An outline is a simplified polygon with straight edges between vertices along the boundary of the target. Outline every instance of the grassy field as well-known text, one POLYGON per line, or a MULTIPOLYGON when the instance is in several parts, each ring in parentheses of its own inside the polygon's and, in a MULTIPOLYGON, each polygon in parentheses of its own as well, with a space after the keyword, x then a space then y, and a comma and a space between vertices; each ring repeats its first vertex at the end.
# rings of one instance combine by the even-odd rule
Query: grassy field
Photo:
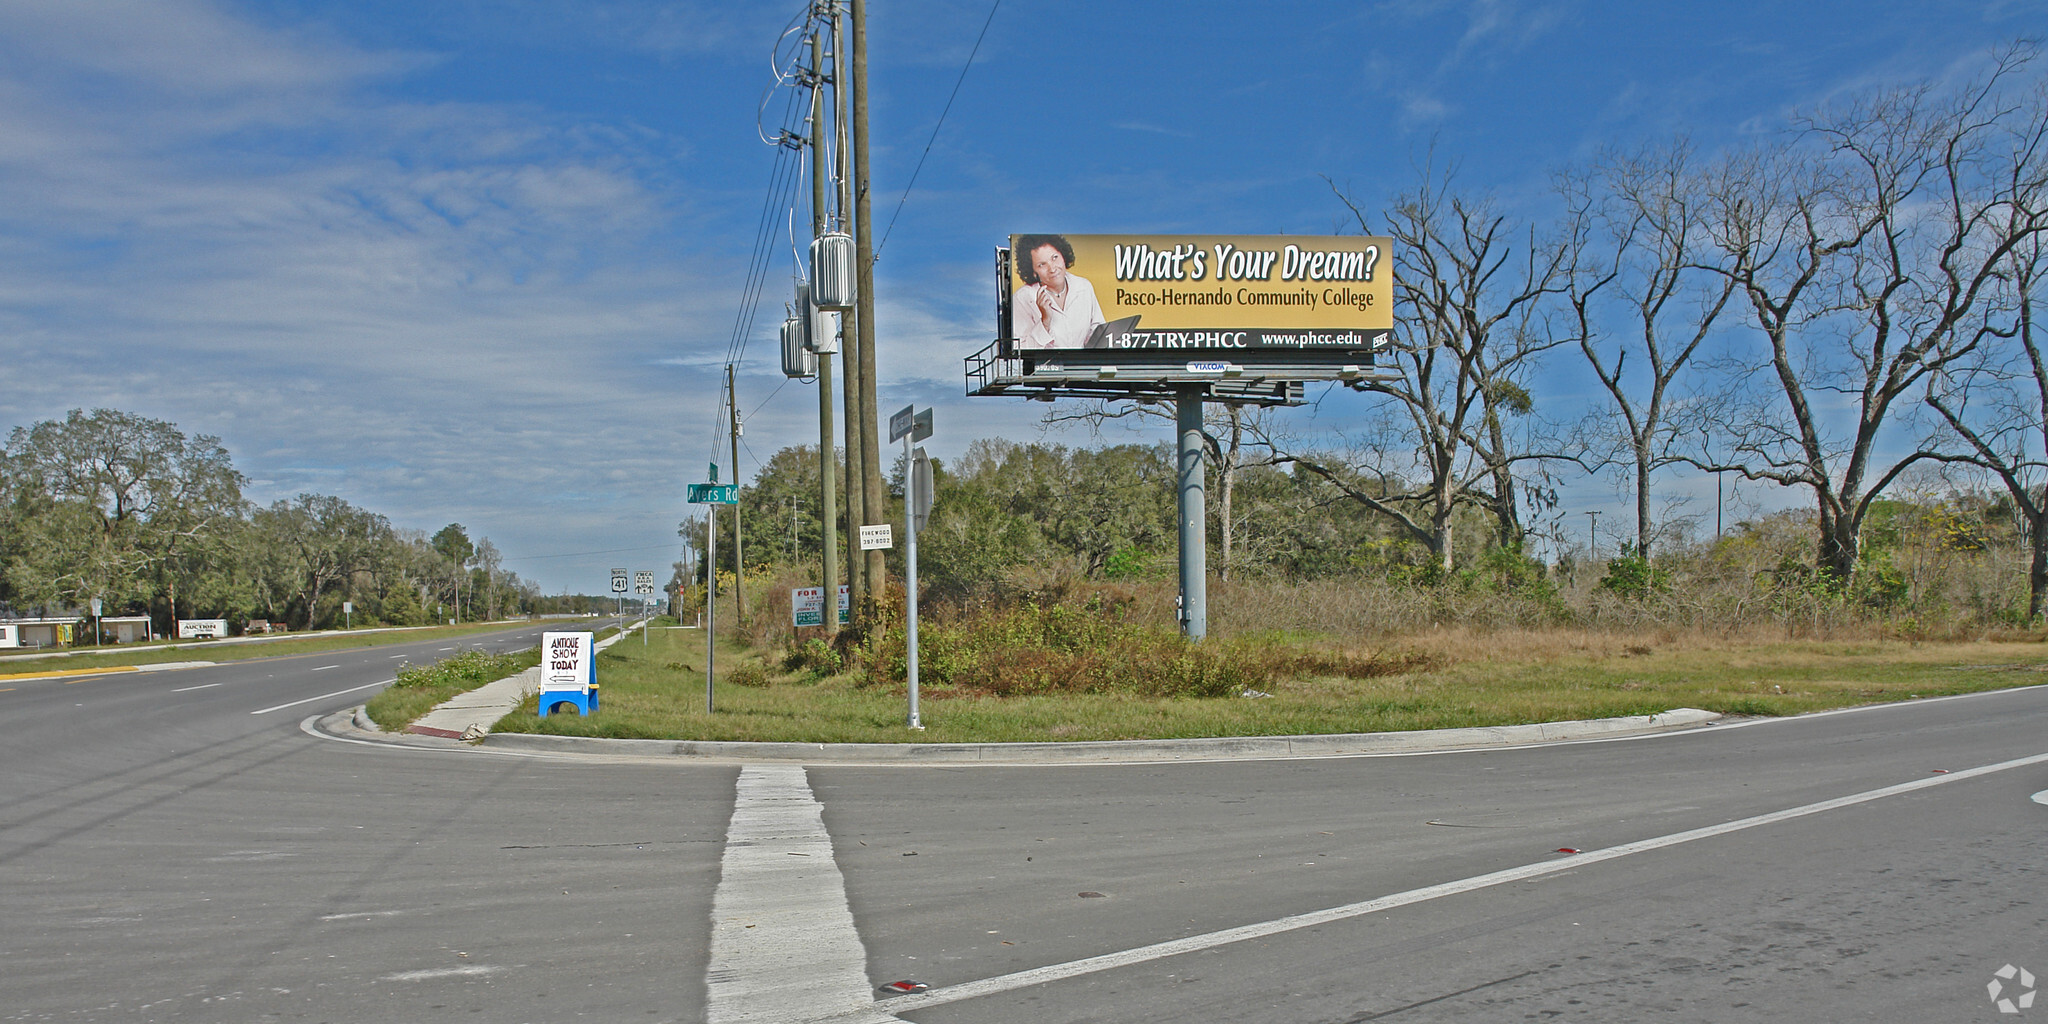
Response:
POLYGON ((906 729, 906 688, 782 672, 772 653, 720 645, 713 712, 706 714, 703 632, 656 629, 645 647, 634 636, 599 655, 602 710, 588 718, 566 713, 539 718, 531 697, 494 731, 611 737, 814 742, 935 742, 1064 741, 1369 732, 1545 722, 1644 714, 1688 707, 1745 715, 1783 715, 1847 706, 2048 683, 2048 646, 2036 640, 1955 642, 1732 640, 1710 637, 1645 639, 1604 633, 1441 629, 1390 642, 1370 655, 1417 668, 1366 678, 1309 675, 1268 684, 1263 697, 1140 697, 1121 693, 989 697, 931 685, 921 691, 922 733, 906 729))

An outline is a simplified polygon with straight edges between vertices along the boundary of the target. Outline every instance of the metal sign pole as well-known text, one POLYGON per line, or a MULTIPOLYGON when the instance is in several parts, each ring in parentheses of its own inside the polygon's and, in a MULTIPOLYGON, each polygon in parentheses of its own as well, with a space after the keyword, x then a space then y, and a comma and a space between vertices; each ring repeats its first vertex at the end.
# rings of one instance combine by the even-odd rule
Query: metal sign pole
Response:
POLYGON ((906 474, 906 580, 907 600, 906 655, 908 686, 908 727, 913 730, 922 730, 919 705, 917 535, 916 514, 918 506, 917 479, 911 452, 911 432, 904 432, 903 439, 906 474))
POLYGON ((716 555, 716 509, 714 505, 707 514, 708 532, 707 596, 705 605, 706 619, 706 633, 705 706, 707 715, 713 713, 713 683, 715 660, 716 581, 717 562, 716 555))

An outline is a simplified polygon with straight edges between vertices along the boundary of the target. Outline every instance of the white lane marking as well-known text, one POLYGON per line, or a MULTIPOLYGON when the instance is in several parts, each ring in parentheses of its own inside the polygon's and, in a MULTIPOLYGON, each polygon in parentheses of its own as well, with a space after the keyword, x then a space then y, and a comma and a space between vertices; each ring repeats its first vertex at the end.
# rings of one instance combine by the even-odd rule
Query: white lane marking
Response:
POLYGON ((2048 789, 2032 795, 2031 800, 2039 804, 2048 805, 2048 789))
POLYGON ((707 985, 707 1021, 711 1024, 763 1021, 809 1021, 884 1022, 899 1019, 877 1011, 865 968, 866 954, 854 924, 819 803, 811 793, 804 768, 793 765, 757 765, 742 768, 713 905, 707 985))
POLYGON ((370 688, 385 686, 395 682, 395 680, 387 680, 379 682, 354 687, 267 708, 250 712, 253 715, 260 715, 275 711, 293 707, 370 688))
POLYGON ((310 671, 315 672, 324 671, 340 667, 337 665, 329 665, 327 666, 323 666, 311 669, 310 671))
POLYGON ((1751 829, 1977 777, 2048 762, 2048 753, 1936 776, 1847 796, 1598 850, 1589 851, 1337 907, 1214 932, 891 999, 884 1006, 895 1013, 994 994, 1339 921, 1494 886, 1568 872, 1593 864, 1751 829))
POLYGON ((354 912, 323 915, 318 920, 327 921, 353 920, 382 917, 399 916, 408 912, 401 910, 388 910, 375 912, 354 912))
POLYGON ((442 651, 447 651, 457 649, 454 647, 444 647, 437 650, 442 651))
POLYGON ((380 981, 417 981, 456 977, 467 977, 494 974, 506 969, 502 967, 485 965, 470 965, 459 967, 428 969, 400 972, 380 977, 380 981))
POLYGON ((211 684, 204 684, 182 688, 175 689, 171 692, 178 693, 187 692, 195 690, 216 687, 225 685, 221 683, 213 683, 211 684))
POLYGON ((399 660, 408 656, 401 654, 395 654, 388 657, 387 660, 399 660))

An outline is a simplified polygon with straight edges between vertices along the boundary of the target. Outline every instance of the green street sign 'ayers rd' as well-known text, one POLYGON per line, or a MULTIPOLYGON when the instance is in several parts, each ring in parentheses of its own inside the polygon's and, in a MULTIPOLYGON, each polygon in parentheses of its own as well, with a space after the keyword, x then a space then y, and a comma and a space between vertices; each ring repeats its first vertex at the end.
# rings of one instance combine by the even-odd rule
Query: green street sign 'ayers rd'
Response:
POLYGON ((687 502, 694 504, 735 504, 737 484, 720 485, 716 484, 688 484, 687 502))

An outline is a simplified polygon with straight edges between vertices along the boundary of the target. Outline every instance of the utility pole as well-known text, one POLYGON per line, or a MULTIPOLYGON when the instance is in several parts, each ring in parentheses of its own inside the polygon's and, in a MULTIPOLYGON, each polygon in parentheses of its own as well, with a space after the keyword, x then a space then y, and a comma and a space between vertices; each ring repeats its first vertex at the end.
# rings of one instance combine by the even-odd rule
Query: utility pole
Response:
MULTIPOLYGON (((858 385, 862 410, 858 430, 863 457, 861 469, 863 524, 882 522, 885 507, 880 468, 879 425, 876 416, 876 380, 872 226, 871 222, 868 151, 867 67, 864 0, 849 0, 851 44, 852 137, 852 174, 857 282, 858 385)), ((855 614, 864 621, 870 617, 887 578, 883 551, 864 552, 865 601, 857 602, 855 614)), ((848 425, 850 435, 857 428, 850 419, 848 425)))
MULTIPOLYGON (((734 592, 736 607, 736 623, 744 617, 743 558, 743 546, 739 505, 736 500, 733 505, 733 523, 735 566, 734 592)), ((731 466, 734 488, 738 486, 738 444, 741 426, 738 410, 733 365, 728 363, 727 370, 728 399, 730 419, 731 466)), ((715 517, 715 507, 711 514, 715 517)))
MULTIPOLYGON (((863 301, 857 301, 855 308, 845 314, 841 352, 844 386, 843 402, 847 435, 845 446, 844 492, 849 536, 857 536, 859 525, 869 522, 865 506, 865 456, 859 424, 871 418, 859 385, 860 353, 865 342, 870 311, 863 301)), ((849 231, 860 237, 862 215, 855 211, 850 116, 854 101, 855 84, 848 65, 847 20, 835 7, 833 19, 833 53, 838 207, 849 231)), ((858 609, 867 590, 866 559, 849 545, 847 575, 852 604, 858 609)), ((857 268, 857 288, 865 288, 870 280, 857 268)), ((836 602, 836 592, 828 600, 836 602)))
MULTIPOLYGON (((838 579, 838 462, 835 451, 834 401, 831 355, 823 354, 817 360, 817 377, 820 407, 820 450, 819 454, 822 584, 830 611, 826 620, 836 632, 836 606, 838 579)), ((825 83, 822 32, 811 39, 812 70, 817 77, 812 94, 810 142, 812 149, 812 226, 814 239, 826 231, 828 165, 826 159, 823 89, 825 83)), ((834 52, 835 77, 838 57, 834 52)), ((799 314, 809 318, 807 309, 799 314)))

